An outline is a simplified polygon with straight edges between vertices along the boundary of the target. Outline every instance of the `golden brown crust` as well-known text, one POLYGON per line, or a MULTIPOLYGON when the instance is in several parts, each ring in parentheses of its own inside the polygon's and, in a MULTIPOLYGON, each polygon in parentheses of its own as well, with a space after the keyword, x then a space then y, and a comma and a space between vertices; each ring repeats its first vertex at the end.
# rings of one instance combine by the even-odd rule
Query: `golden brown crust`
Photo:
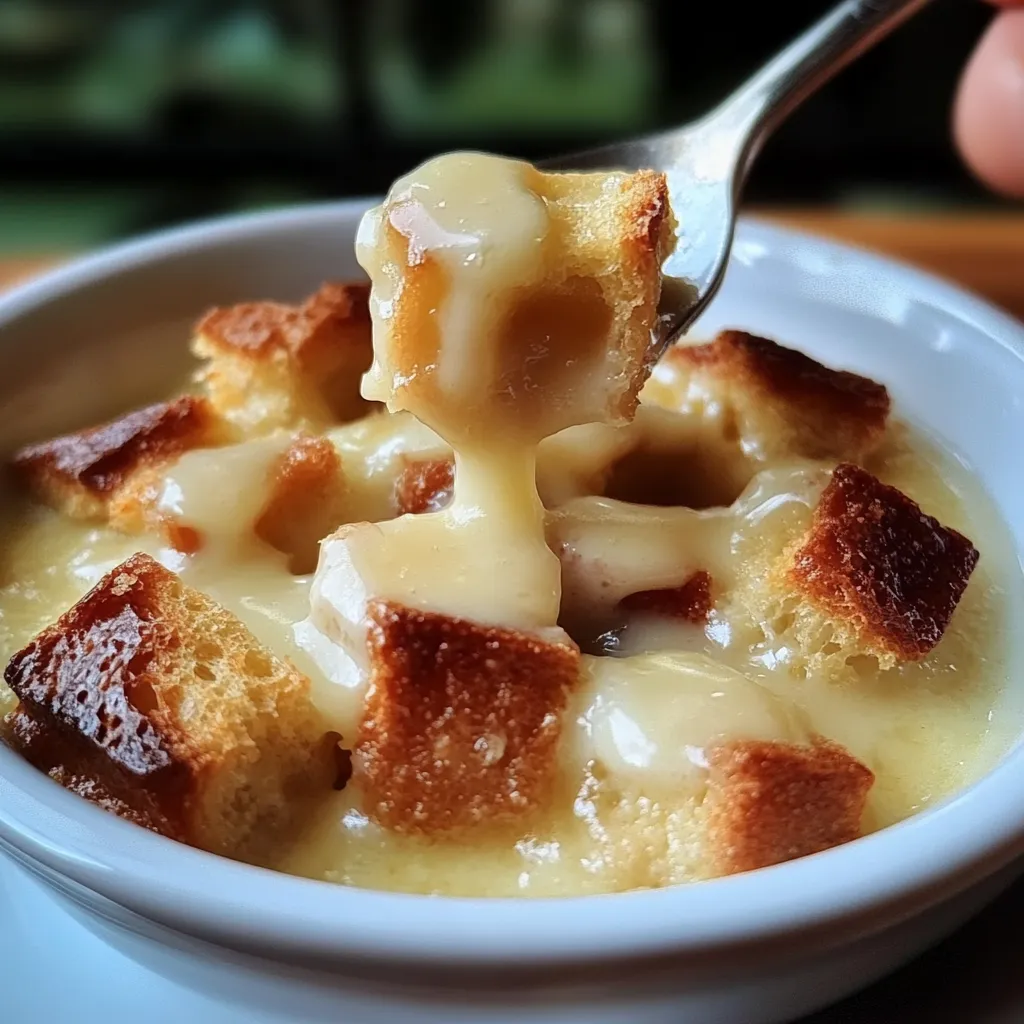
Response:
POLYGON ((655 272, 660 274, 662 263, 667 256, 670 242, 667 232, 672 226, 669 204, 669 193, 666 174, 647 169, 638 171, 624 181, 622 188, 625 197, 622 219, 626 226, 622 236, 624 246, 629 254, 630 268, 646 276, 655 272))
POLYGON ((853 464, 838 465, 816 508, 808 535, 795 552, 788 573, 789 580, 822 611, 852 627, 865 645, 903 659, 924 657, 941 639, 980 556, 970 540, 924 513, 912 499, 853 464))
POLYGON ((757 869, 826 850, 859 837, 866 798, 874 780, 873 773, 838 744, 823 741, 807 747, 769 741, 739 741, 709 750, 709 791, 706 799, 708 842, 715 874, 729 874, 757 869))
POLYGON ((193 351, 208 362, 200 375, 218 412, 248 432, 260 433, 280 427, 317 426, 354 419, 370 407, 359 395, 360 379, 373 359, 367 285, 327 283, 298 306, 262 301, 211 310, 197 323, 193 351))
POLYGON ((284 817, 287 802, 281 794, 302 773, 309 787, 328 786, 335 769, 322 724, 308 702, 308 681, 260 645, 235 618, 141 552, 111 571, 92 591, 12 658, 3 676, 21 702, 9 720, 17 744, 29 760, 74 791, 163 834, 206 849, 231 853, 246 841, 263 813, 284 817), (267 714, 273 717, 273 729, 261 723, 267 714))
POLYGON ((171 574, 147 556, 137 554, 102 580, 87 596, 10 660, 4 679, 19 698, 21 714, 32 719, 39 733, 30 747, 70 777, 89 777, 105 792, 115 793, 154 827, 179 839, 184 829, 183 811, 197 766, 189 763, 181 750, 183 738, 177 725, 156 707, 149 671, 155 659, 181 641, 161 628, 160 613, 164 589, 171 574))
POLYGON ((579 650, 567 644, 550 643, 524 633, 408 608, 384 600, 369 604, 371 678, 364 719, 357 747, 358 776, 366 790, 368 806, 379 823, 401 832, 435 833, 479 824, 496 824, 520 817, 544 804, 553 781, 562 714, 579 674, 579 650))
POLYGON ((416 514, 438 511, 448 505, 452 497, 454 481, 454 461, 450 459, 418 460, 404 458, 402 471, 396 483, 395 504, 399 514, 416 514))
POLYGON ((40 719, 22 702, 5 719, 10 744, 33 766, 46 773, 58 784, 107 811, 136 824, 172 838, 178 838, 174 826, 165 818, 156 802, 148 799, 146 794, 133 788, 128 778, 120 778, 113 772, 98 773, 87 750, 82 749, 83 745, 66 737, 49 723, 40 719))
POLYGON ((271 546, 289 556, 289 571, 300 574, 312 572, 316 567, 320 541, 338 527, 345 517, 346 488, 340 457, 334 445, 326 437, 300 437, 293 442, 279 460, 274 470, 268 499, 254 526, 256 535, 271 546))
POLYGON ((360 325, 369 330, 368 285, 328 282, 298 306, 268 301, 252 302, 209 310, 196 324, 196 333, 204 336, 212 347, 243 354, 254 359, 268 359, 283 351, 303 364, 320 363, 326 349, 334 348, 339 333, 360 325))
POLYGON ((620 602, 620 607, 628 611, 649 613, 684 620, 698 625, 705 623, 712 606, 710 573, 700 570, 691 575, 683 584, 677 587, 643 591, 629 595, 620 602))
POLYGON ((711 344, 675 346, 666 356, 677 367, 734 390, 731 402, 740 420, 740 428, 754 426, 780 436, 765 439, 766 443, 789 448, 793 453, 810 457, 856 458, 866 452, 883 437, 891 401, 885 386, 851 372, 830 369, 800 352, 743 331, 729 330, 721 332, 711 344))
POLYGON ((644 282, 631 318, 629 333, 633 342, 629 360, 629 382, 612 410, 615 418, 625 421, 632 418, 639 402, 640 391, 650 372, 654 350, 649 342, 650 332, 657 322, 657 310, 661 292, 661 268, 671 249, 674 222, 670 210, 667 178, 663 173, 645 170, 630 177, 624 185, 627 199, 624 221, 626 228, 623 238, 624 261, 623 272, 635 281, 644 282))
POLYGON ((207 400, 194 396, 182 397, 136 410, 106 424, 25 447, 14 456, 13 465, 38 497, 69 515, 86 518, 102 518, 106 513, 109 500, 134 475, 165 463, 189 449, 216 445, 222 438, 223 429, 207 400))

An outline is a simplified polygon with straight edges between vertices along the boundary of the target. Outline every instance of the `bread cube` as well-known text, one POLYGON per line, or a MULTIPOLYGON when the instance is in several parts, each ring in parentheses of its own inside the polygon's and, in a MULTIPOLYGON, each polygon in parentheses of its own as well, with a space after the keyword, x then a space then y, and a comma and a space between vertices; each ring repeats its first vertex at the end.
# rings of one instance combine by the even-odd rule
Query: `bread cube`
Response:
POLYGON ((73 607, 10 660, 4 678, 20 700, 13 721, 15 740, 32 763, 80 793, 162 834, 215 853, 239 857, 285 829, 310 802, 330 792, 336 773, 336 740, 310 700, 308 680, 258 642, 237 618, 141 552, 114 569, 73 607))
POLYGON ((106 518, 111 500, 133 477, 164 466, 185 451, 213 446, 224 441, 224 429, 209 402, 200 397, 184 396, 168 402, 158 403, 129 413, 108 423, 25 447, 14 456, 13 466, 37 497, 70 517, 102 520, 106 518))
POLYGON ((360 396, 360 379, 372 360, 372 347, 366 285, 327 283, 298 306, 262 301, 211 310, 198 322, 192 351, 206 362, 199 375, 217 412, 248 434, 264 433, 280 428, 320 430, 331 424, 350 421, 369 411, 370 406, 360 396))
POLYGON ((861 459, 878 444, 884 433, 891 403, 885 386, 851 372, 830 369, 800 352, 742 331, 726 330, 708 345, 676 345, 665 357, 672 388, 684 408, 698 404, 721 420, 722 431, 765 457, 789 457, 861 459))
POLYGON ((371 669, 366 714, 355 751, 355 776, 366 792, 368 808, 376 820, 395 831, 428 834, 522 819, 545 804, 556 780, 556 755, 565 705, 579 678, 579 652, 569 642, 548 642, 534 635, 412 609, 385 601, 372 601, 370 605, 369 654, 371 669))
POLYGON ((384 205, 366 216, 357 251, 373 282, 371 310, 377 294, 374 364, 364 383, 364 394, 396 410, 407 409, 448 438, 488 427, 535 442, 570 425, 601 421, 624 422, 632 417, 651 363, 651 331, 656 327, 662 264, 673 242, 666 179, 661 173, 545 174, 526 164, 457 153, 429 163, 395 185, 384 205), (482 174, 496 176, 488 194, 516 207, 496 231, 483 205, 470 205, 473 214, 460 221, 461 263, 453 270, 446 245, 434 245, 436 234, 413 180, 437 180, 454 189, 462 174, 476 182, 482 174), (524 236, 519 215, 528 215, 532 226, 524 236), (472 289, 486 279, 477 303, 472 289))

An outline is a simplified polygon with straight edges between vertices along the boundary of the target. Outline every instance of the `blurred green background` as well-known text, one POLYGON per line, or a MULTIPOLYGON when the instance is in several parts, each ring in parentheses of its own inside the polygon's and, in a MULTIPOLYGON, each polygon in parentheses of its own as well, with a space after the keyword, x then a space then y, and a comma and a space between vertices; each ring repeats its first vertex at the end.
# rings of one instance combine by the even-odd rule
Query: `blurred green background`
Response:
MULTIPOLYGON (((451 147, 481 147, 529 157, 686 120, 709 107, 784 42, 830 6, 829 0, 744 5, 632 0, 144 0, 0 0, 0 252, 24 255, 80 249, 140 231, 217 213, 299 201, 378 192, 396 175, 431 153, 451 147)), ((994 203, 962 169, 949 142, 949 109, 957 75, 990 14, 975 0, 940 0, 807 104, 769 145, 750 182, 749 199, 764 204, 839 204, 854 208, 960 206, 994 203)))

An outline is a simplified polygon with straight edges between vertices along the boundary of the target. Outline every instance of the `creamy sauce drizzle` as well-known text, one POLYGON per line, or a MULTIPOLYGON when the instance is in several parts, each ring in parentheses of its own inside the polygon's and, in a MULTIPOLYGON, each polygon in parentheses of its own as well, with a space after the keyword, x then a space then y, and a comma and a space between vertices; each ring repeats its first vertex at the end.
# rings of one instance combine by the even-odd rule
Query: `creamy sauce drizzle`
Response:
MULTIPOLYGON (((499 340, 493 328, 496 310, 506 307, 515 291, 534 283, 543 270, 543 249, 549 226, 545 203, 528 185, 530 165, 473 154, 452 154, 429 162, 395 184, 383 205, 366 213, 357 237, 357 256, 370 276, 375 360, 363 383, 363 396, 384 402, 391 411, 407 410, 443 438, 455 453, 454 499, 440 512, 345 527, 324 543, 312 591, 309 625, 340 647, 361 670, 366 671, 366 610, 369 599, 385 599, 415 608, 556 637, 561 593, 561 566, 545 540, 545 511, 537 490, 537 446, 543 435, 532 429, 515 405, 484 407, 485 422, 465 423, 464 396, 489 384, 497 374, 499 340), (410 270, 432 258, 445 269, 444 287, 432 299, 439 304, 421 315, 440 317, 438 350, 416 358, 415 382, 406 367, 409 346, 417 342, 396 330, 396 301, 410 270)), ((314 656, 324 657, 323 645, 314 640, 308 646, 314 656)))
MULTIPOLYGON (((920 810, 979 777, 1006 749, 1019 727, 1020 695, 1012 684, 1024 668, 1010 623, 1024 618, 1024 597, 1011 539, 994 510, 963 468, 916 436, 898 432, 867 468, 912 496, 937 516, 976 539, 983 559, 939 648, 922 662, 839 686, 812 676, 798 682, 742 621, 719 617, 704 628, 644 615, 628 616, 610 649, 613 658, 585 659, 586 677, 565 724, 565 789, 548 816, 511 833, 481 834, 476 844, 399 837, 378 828, 363 815, 359 791, 351 787, 333 797, 311 829, 274 863, 283 870, 371 888, 478 895, 564 895, 683 881, 695 875, 686 853, 688 798, 666 799, 664 779, 686 780, 686 792, 697 793, 702 785, 700 769, 671 737, 667 722, 685 718, 691 746, 700 747, 719 727, 708 705, 744 716, 742 730, 770 737, 774 729, 809 727, 842 743, 878 775, 869 799, 866 828, 882 828, 920 810), (626 809, 578 791, 580 763, 598 752, 635 802, 626 809), (691 656, 711 659, 715 668, 694 662, 663 707, 659 697, 691 656), (714 682, 738 671, 745 683, 731 686, 725 699, 708 696, 727 689, 714 682), (635 666, 649 673, 636 689, 624 681, 635 666), (671 838, 671 851, 652 860, 646 852, 671 838), (778 719, 764 691, 777 695, 784 710, 778 719)), ((365 677, 352 666, 332 679, 295 635, 308 613, 311 577, 291 577, 282 558, 264 545, 236 546, 228 561, 213 549, 188 558, 168 549, 156 538, 129 537, 14 503, 4 509, 0 601, 0 648, 6 658, 82 596, 103 574, 137 550, 145 550, 239 616, 260 639, 312 678, 315 698, 345 737, 353 737, 361 716, 365 677)), ((741 574, 756 552, 786 544, 811 510, 795 494, 791 467, 778 466, 755 476, 731 517, 732 573, 741 574)), ((391 433, 382 431, 382 460, 404 432, 400 418, 391 433)), ((343 664, 337 645, 322 646, 343 664)), ((1 707, 10 694, 0 687, 1 707)))
POLYGON ((394 370, 387 359, 389 308, 394 286, 401 287, 404 268, 382 270, 378 256, 389 247, 384 236, 387 223, 407 241, 406 266, 414 266, 429 258, 437 259, 447 272, 448 290, 441 315, 441 350, 435 372, 440 387, 453 398, 494 379, 496 351, 480 342, 494 321, 496 299, 512 290, 534 284, 543 272, 542 250, 549 225, 545 202, 527 187, 527 178, 536 171, 528 164, 477 153, 452 153, 430 161, 394 183, 385 203, 365 216, 357 237, 357 257, 374 281, 387 283, 374 302, 375 329, 386 328, 375 336, 376 359, 364 386, 364 396, 396 406, 394 370))
POLYGON ((226 558, 231 556, 237 547, 258 544, 252 529, 268 498, 268 483, 275 464, 285 452, 293 437, 284 431, 266 437, 218 449, 204 449, 187 452, 178 459, 164 479, 157 510, 197 530, 210 551, 226 558))
POLYGON ((813 733, 791 704, 705 653, 664 651, 625 658, 587 657, 584 662, 585 678, 569 720, 575 726, 566 737, 567 758, 579 773, 593 760, 618 779, 641 784, 650 794, 666 798, 696 796, 705 789, 708 748, 741 735, 745 739, 800 743, 809 742, 813 733))

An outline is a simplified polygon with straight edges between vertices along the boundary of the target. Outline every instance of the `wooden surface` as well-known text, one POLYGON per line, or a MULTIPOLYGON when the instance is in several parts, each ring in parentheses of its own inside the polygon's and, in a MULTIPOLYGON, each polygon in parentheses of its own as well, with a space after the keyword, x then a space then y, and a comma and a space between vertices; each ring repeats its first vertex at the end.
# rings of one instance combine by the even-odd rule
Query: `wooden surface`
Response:
POLYGON ((56 256, 49 259, 41 258, 30 259, 24 258, 0 258, 0 289, 6 288, 22 281, 59 262, 56 256))
MULTIPOLYGON (((753 210, 756 215, 816 234, 835 238, 891 255, 955 281, 1024 319, 1024 211, 1019 212, 901 216, 844 214, 811 210, 805 212, 753 210)), ((56 256, 48 260, 41 258, 0 258, 0 287, 22 280, 58 260, 56 256)))

